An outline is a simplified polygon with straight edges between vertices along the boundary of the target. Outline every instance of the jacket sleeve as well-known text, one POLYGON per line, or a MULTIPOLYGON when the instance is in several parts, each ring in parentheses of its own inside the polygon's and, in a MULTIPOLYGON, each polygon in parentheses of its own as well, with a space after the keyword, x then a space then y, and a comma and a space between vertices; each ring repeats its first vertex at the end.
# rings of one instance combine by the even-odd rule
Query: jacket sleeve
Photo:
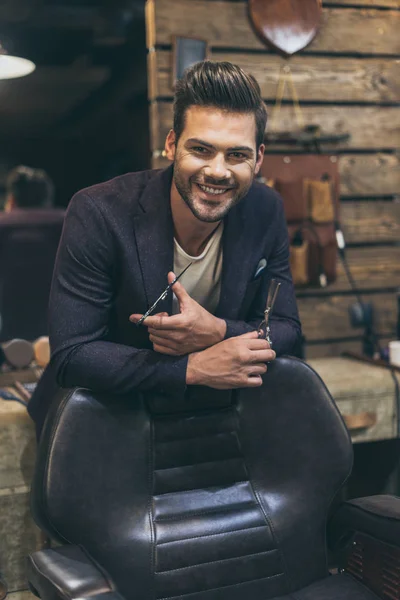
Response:
POLYGON ((278 280, 281 284, 270 320, 271 336, 273 348, 278 355, 297 353, 302 335, 295 294, 289 263, 289 244, 287 228, 282 202, 280 198, 276 204, 275 223, 270 229, 276 231, 275 241, 272 246, 272 250, 267 258, 267 267, 256 296, 250 308, 246 321, 226 320, 227 326, 226 338, 236 336, 257 329, 264 316, 269 284, 272 278, 278 280))
POLYGON ((154 390, 167 393, 183 393, 186 388, 187 356, 179 357, 164 356, 147 349, 138 349, 130 346, 107 341, 108 328, 113 300, 115 264, 118 259, 111 232, 97 204, 85 192, 80 192, 72 199, 67 213, 54 271, 49 310, 50 341, 52 353, 51 363, 56 373, 58 384, 63 387, 82 386, 98 391, 122 394, 135 390, 147 391, 154 390))

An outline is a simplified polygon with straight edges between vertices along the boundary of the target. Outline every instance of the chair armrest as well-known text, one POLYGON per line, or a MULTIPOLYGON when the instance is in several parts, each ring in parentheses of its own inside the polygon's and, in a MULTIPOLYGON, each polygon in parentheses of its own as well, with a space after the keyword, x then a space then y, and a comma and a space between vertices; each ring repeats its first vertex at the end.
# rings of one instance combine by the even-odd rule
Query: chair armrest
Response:
POLYGON ((328 537, 330 547, 334 549, 343 544, 344 540, 349 539, 356 533, 362 533, 388 544, 400 547, 400 498, 395 496, 383 495, 367 497, 347 501, 340 505, 330 520, 328 528, 328 537))
POLYGON ((43 600, 69 600, 91 598, 91 600, 124 600, 115 590, 115 586, 104 571, 86 552, 81 546, 68 545, 52 549, 48 549, 36 552, 30 555, 27 560, 27 573, 29 585, 32 592, 43 600))
POLYGON ((399 598, 398 594, 400 587, 400 498, 389 496, 374 496, 347 501, 340 506, 330 521, 328 529, 331 539, 331 547, 336 555, 339 571, 349 573, 366 586, 380 598, 399 598))

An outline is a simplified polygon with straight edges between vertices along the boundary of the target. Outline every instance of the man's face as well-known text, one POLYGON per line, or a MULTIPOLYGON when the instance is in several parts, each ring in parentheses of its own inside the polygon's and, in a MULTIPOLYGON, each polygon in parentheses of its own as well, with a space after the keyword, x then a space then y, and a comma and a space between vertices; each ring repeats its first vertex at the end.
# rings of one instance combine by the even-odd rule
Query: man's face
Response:
POLYGON ((187 109, 185 117, 185 126, 176 146, 174 131, 169 132, 166 143, 166 153, 168 158, 174 161, 174 183, 180 195, 197 219, 204 222, 216 222, 222 220, 232 207, 245 196, 251 185, 254 177, 259 171, 263 158, 264 146, 256 147, 256 127, 254 115, 223 111, 212 107, 203 107, 193 106, 187 109))

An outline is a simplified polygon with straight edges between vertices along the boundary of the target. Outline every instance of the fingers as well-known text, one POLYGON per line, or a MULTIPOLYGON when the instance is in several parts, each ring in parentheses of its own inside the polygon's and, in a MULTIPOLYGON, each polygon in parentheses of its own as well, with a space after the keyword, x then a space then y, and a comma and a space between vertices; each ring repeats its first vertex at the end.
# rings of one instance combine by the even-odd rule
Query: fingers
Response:
POLYGON ((173 339, 174 338, 165 337, 152 334, 148 336, 150 340, 153 344, 167 347, 171 349, 176 349, 178 341, 173 339))
POLYGON ((165 354, 165 355, 178 356, 179 354, 179 352, 165 346, 159 345, 153 345, 153 350, 158 353, 165 354))
MULTIPOLYGON (((183 285, 180 281, 177 281, 172 287, 173 292, 175 295, 178 301, 180 309, 180 312, 183 312, 185 304, 189 300, 191 300, 191 298, 187 292, 183 285)), ((168 283, 171 284, 174 280, 176 276, 173 272, 168 272, 168 283)))
MULTIPOLYGON (((237 337, 244 339, 259 339, 258 336, 258 332, 256 331, 252 331, 248 332, 237 337)), ((259 340, 262 341, 264 340, 259 340)))
POLYGON ((161 330, 168 330, 175 329, 180 326, 181 319, 180 315, 167 316, 169 315, 166 313, 162 313, 161 316, 156 315, 147 317, 143 323, 147 327, 156 329, 161 330))
POLYGON ((268 340, 257 338, 259 339, 253 339, 248 341, 247 343, 247 347, 251 350, 257 350, 270 349, 270 344, 266 341, 268 340))
POLYGON ((268 349, 264 350, 252 351, 250 355, 250 359, 249 360, 250 364, 264 363, 269 362, 275 360, 276 356, 276 353, 271 349, 268 349))
POLYGON ((263 383, 262 379, 260 375, 254 375, 256 376, 251 376, 248 378, 246 387, 260 387, 262 384, 263 383))
POLYGON ((263 364, 256 365, 252 365, 248 370, 249 372, 249 376, 258 375, 262 375, 266 373, 267 371, 267 366, 264 362, 263 364))
MULTIPOLYGON (((136 313, 129 316, 129 321, 133 323, 136 323, 142 318, 143 314, 136 314, 136 313)), ((157 313, 152 317, 168 317, 168 313, 166 312, 159 312, 161 313, 157 313)), ((144 324, 147 324, 147 322, 150 317, 147 317, 144 322, 144 324)))
POLYGON ((149 327, 148 331, 150 338, 150 340, 152 336, 156 338, 173 340, 174 341, 178 341, 182 338, 182 333, 178 330, 173 329, 169 330, 165 329, 158 329, 150 327, 149 327))

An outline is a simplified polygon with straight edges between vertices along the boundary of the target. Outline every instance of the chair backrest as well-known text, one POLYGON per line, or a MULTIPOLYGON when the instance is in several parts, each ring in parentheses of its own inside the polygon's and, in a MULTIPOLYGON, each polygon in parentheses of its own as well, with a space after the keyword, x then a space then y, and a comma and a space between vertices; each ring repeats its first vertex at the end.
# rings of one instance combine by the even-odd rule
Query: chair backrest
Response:
POLYGON ((326 516, 331 500, 349 474, 352 461, 352 447, 346 428, 324 384, 311 368, 298 359, 282 358, 270 364, 262 388, 222 392, 204 388, 192 388, 184 401, 164 396, 138 394, 128 398, 111 398, 80 389, 59 395, 54 401, 42 434, 32 495, 33 514, 39 526, 61 542, 80 544, 107 570, 122 594, 129 600, 171 599, 206 600, 266 600, 298 589, 327 574, 325 542, 326 516))
POLYGON ((48 303, 53 269, 63 223, 64 212, 56 209, 50 210, 29 210, 0 215, 0 314, 1 320, 0 341, 18 337, 31 340, 48 333, 47 318, 48 303))

